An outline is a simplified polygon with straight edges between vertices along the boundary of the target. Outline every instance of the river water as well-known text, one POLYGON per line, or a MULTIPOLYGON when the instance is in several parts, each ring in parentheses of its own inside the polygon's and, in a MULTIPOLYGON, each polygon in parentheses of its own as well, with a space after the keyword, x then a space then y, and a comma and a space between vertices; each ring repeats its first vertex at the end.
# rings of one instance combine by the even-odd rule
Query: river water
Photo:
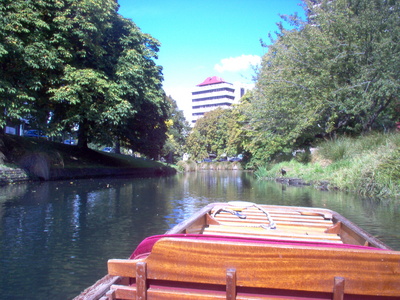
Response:
POLYGON ((387 202, 370 199, 361 199, 353 195, 340 192, 322 192, 309 187, 289 187, 271 182, 257 181, 251 173, 236 171, 205 171, 160 178, 116 178, 19 184, 0 187, 0 294, 2 299, 71 299, 106 273, 106 263, 109 258, 127 258, 139 242, 146 236, 163 233, 209 203, 242 200, 265 204, 316 207, 334 209, 396 250, 400 250, 400 222, 399 203, 387 202))

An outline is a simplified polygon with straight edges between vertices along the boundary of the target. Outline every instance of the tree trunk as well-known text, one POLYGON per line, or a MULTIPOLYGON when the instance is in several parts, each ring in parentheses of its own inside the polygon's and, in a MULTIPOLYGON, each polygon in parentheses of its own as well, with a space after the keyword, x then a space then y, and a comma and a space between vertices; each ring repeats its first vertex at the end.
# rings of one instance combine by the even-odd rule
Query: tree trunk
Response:
POLYGON ((78 136, 78 142, 77 146, 81 148, 88 148, 88 131, 89 127, 88 123, 86 119, 85 119, 81 121, 79 125, 78 136))
POLYGON ((115 144, 115 153, 120 154, 121 154, 121 150, 120 147, 121 149, 120 144, 120 140, 119 142, 118 138, 115 144))

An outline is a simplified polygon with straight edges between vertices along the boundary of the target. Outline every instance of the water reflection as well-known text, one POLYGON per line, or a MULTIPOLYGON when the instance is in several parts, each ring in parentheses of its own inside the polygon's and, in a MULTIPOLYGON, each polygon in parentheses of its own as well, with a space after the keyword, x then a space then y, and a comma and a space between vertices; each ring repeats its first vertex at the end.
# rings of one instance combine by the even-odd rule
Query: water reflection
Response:
POLYGON ((211 202, 222 202, 242 200, 268 204, 324 207, 336 210, 391 246, 400 250, 399 232, 400 228, 398 204, 378 202, 371 199, 361 199, 344 193, 332 192, 321 192, 311 188, 288 187, 269 182, 256 182, 251 173, 233 171, 227 172, 209 172, 205 171, 164 178, 128 179, 105 179, 36 183, 5 186, 0 188, 0 289, 4 298, 17 299, 44 299, 48 298, 69 299, 77 294, 84 288, 106 273, 106 261, 110 258, 123 258, 129 256, 136 244, 147 236, 162 233, 191 215, 200 208, 211 202))

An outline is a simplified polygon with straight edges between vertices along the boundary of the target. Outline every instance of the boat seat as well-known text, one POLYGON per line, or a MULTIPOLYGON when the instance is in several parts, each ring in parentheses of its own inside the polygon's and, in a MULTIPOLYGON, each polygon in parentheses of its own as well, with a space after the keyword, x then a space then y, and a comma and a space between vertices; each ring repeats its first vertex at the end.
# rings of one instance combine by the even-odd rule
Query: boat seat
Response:
POLYGON ((113 259, 108 261, 108 274, 129 278, 130 285, 113 285, 107 296, 111 299, 256 299, 323 299, 344 299, 348 296, 352 299, 400 299, 400 256, 398 252, 365 247, 325 246, 320 245, 265 242, 251 242, 244 240, 229 241, 207 240, 176 237, 165 237, 156 241, 147 257, 138 259, 113 259))

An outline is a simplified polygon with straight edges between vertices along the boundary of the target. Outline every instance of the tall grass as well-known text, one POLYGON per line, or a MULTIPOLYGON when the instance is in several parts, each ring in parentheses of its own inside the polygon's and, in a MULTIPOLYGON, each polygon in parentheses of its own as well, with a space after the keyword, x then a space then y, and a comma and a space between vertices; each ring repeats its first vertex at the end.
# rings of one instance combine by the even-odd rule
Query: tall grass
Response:
POLYGON ((280 170, 283 168, 286 172, 286 176, 300 178, 304 180, 317 185, 318 183, 328 181, 330 186, 343 190, 356 192, 363 195, 400 199, 400 134, 396 133, 385 134, 379 133, 375 133, 355 138, 342 137, 338 139, 321 143, 313 155, 310 163, 303 164, 294 160, 260 168, 255 173, 258 178, 274 178, 282 176, 280 170))
POLYGON ((400 162, 400 134, 382 134, 374 133, 369 135, 356 138, 346 138, 338 140, 339 148, 343 148, 339 152, 343 153, 342 158, 339 159, 338 148, 335 144, 336 141, 332 141, 321 144, 319 148, 318 153, 326 159, 332 159, 332 164, 326 169, 331 171, 327 174, 329 181, 343 190, 355 191, 360 194, 365 195, 373 195, 383 197, 400 197, 400 172, 399 168, 400 162), (340 165, 340 167, 335 166, 340 165))
POLYGON ((197 165, 195 161, 191 160, 186 160, 188 161, 180 161, 177 163, 177 167, 178 171, 183 172, 188 172, 197 171, 197 165))

